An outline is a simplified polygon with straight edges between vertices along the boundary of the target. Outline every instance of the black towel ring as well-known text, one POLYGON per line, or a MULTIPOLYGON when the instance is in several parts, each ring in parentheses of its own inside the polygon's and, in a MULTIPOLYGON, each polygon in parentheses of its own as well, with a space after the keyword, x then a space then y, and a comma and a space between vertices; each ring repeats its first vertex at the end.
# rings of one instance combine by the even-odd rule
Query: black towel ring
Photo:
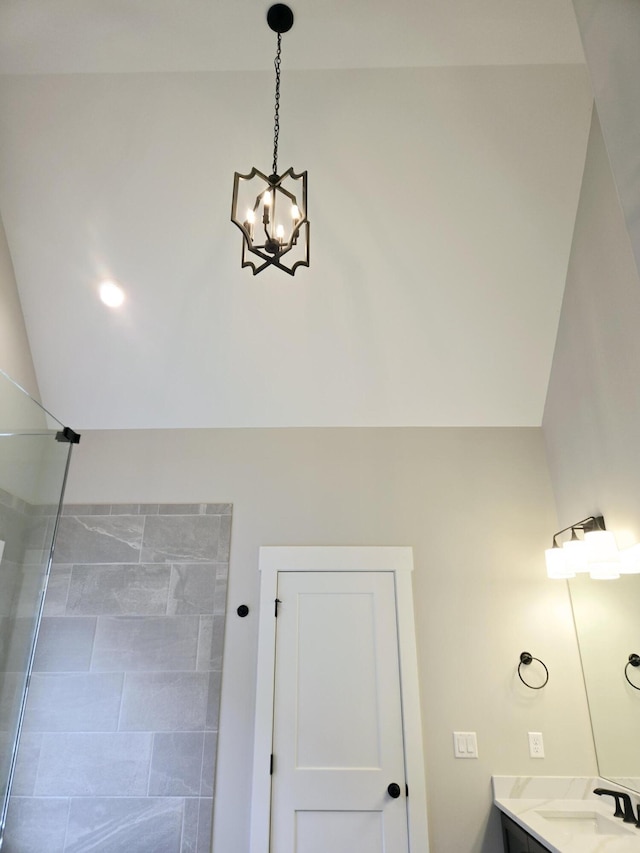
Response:
POLYGON ((628 668, 630 665, 634 667, 640 667, 640 655, 635 653, 631 653, 628 658, 628 662, 625 666, 624 674, 627 681, 633 688, 640 691, 640 687, 635 684, 629 679, 628 672, 628 668))
MULTIPOLYGON (((534 657, 528 652, 522 652, 520 655, 520 662, 518 666, 518 675, 523 684, 524 684, 531 689, 538 690, 543 688, 547 683, 549 679, 549 672, 547 666, 539 659, 534 657), (522 665, 530 665, 534 660, 541 664, 545 671, 546 676, 544 681, 541 685, 535 686, 528 683, 523 677, 521 671, 522 665)), ((636 665, 640 665, 640 657, 639 657, 636 665)))

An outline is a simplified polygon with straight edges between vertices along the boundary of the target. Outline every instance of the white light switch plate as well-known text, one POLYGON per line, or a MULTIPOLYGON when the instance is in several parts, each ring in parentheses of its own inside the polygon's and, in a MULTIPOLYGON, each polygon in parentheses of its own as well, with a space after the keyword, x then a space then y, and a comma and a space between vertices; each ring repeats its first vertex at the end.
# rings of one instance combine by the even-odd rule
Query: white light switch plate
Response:
POLYGON ((477 737, 475 732, 453 732, 454 748, 454 757, 459 758, 469 759, 472 758, 478 758, 477 737))

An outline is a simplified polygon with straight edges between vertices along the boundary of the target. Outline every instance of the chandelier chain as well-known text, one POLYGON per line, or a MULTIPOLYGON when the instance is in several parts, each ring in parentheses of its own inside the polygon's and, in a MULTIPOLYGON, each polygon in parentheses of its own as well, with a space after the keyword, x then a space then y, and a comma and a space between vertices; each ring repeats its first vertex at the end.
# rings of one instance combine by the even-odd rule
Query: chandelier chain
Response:
POLYGON ((274 129, 273 169, 273 174, 277 175, 278 144, 280 127, 279 122, 280 90, 281 45, 281 33, 277 32, 277 51, 274 63, 276 84, 275 89, 274 129))

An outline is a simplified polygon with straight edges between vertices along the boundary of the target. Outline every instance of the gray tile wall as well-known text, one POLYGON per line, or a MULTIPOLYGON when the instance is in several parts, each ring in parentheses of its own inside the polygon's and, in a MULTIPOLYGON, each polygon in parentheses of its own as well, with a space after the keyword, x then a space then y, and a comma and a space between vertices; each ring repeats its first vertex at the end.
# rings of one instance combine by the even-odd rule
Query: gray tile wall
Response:
POLYGON ((162 505, 67 506, 62 514, 36 655, 2 853, 210 853, 210 842, 232 507, 228 504, 162 505))
MULTIPOLYGON (((28 506, 0 488, 0 540, 6 542, 0 572, 0 670, 3 674, 15 669, 11 662, 11 644, 16 622, 17 602, 20 592, 25 533, 28 522, 28 506)), ((0 730, 5 731, 10 724, 11 711, 14 689, 9 682, 16 680, 3 677, 0 683, 0 730)), ((7 746, 3 737, 3 754, 7 746)))
POLYGON ((51 507, 35 507, 0 488, 0 538, 5 544, 0 569, 0 777, 2 790, 9 773, 17 723, 19 716, 28 665, 48 560, 55 513, 51 507))

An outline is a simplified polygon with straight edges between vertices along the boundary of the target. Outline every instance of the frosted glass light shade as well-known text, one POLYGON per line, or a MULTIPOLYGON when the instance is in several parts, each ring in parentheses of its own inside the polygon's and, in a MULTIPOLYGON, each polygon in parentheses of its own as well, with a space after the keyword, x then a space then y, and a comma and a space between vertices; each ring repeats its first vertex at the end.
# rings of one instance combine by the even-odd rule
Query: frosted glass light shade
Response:
POLYGON ((592 579, 601 580, 609 580, 616 579, 620 577, 619 569, 621 564, 614 562, 598 562, 589 564, 589 574, 592 579))
MULTIPOLYGON (((585 532, 584 541, 587 548, 587 559, 589 564, 602 563, 620 563, 620 553, 618 549, 614 534, 611 531, 603 530, 585 532)), ((588 569, 591 573, 591 564, 588 569)))
POLYGON ((564 548, 554 547, 545 551, 546 564, 548 577, 554 579, 561 579, 574 577, 575 573, 567 564, 564 548))
POLYGON ((587 562, 588 556, 588 550, 584 541, 576 538, 568 541, 563 544, 562 550, 565 556, 565 560, 570 570, 573 574, 585 572, 589 570, 587 562))
POLYGON ((620 551, 620 555, 621 561, 618 567, 619 574, 633 574, 640 573, 640 544, 636 544, 620 551))

